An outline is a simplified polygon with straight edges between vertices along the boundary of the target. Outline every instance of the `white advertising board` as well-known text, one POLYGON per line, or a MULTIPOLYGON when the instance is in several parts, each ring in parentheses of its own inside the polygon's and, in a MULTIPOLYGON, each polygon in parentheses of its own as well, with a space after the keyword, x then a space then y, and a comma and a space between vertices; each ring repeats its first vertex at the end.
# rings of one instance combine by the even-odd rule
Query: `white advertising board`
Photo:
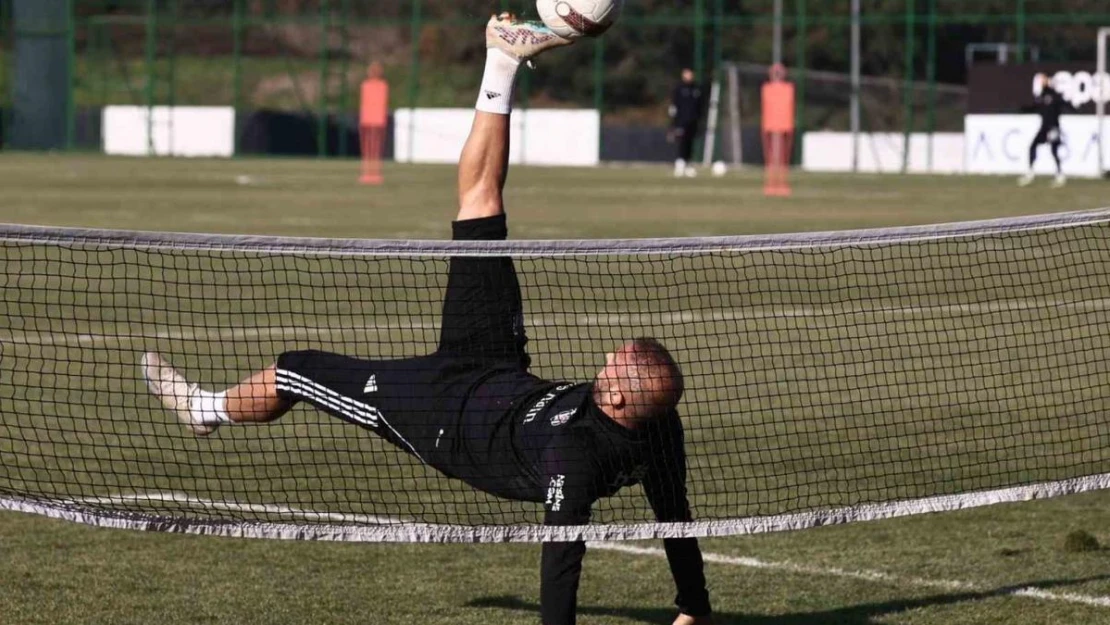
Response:
POLYGON ((227 157, 234 155, 235 111, 230 107, 172 107, 108 106, 103 109, 102 139, 104 152, 111 155, 144 156, 227 157))
MULTIPOLYGON (((965 116, 965 143, 967 172, 977 174, 1003 174, 1016 175, 1027 172, 1030 146, 1040 127, 1040 118, 1035 115, 984 115, 965 116)), ((1060 118, 1064 143, 1060 151, 1064 174, 1077 177, 1100 177, 1098 122, 1095 116, 1067 115, 1060 118)), ((1055 174, 1055 164, 1048 145, 1041 145, 1035 170, 1038 174, 1055 174)), ((1106 161, 1110 163, 1110 145, 1103 145, 1106 161)), ((1103 128, 1110 132, 1110 119, 1103 128)))
MULTIPOLYGON (((510 162, 517 164, 552 166, 596 166, 600 160, 600 116, 595 109, 532 109, 514 111, 510 124, 511 141, 510 162)), ((474 116, 474 109, 406 109, 394 111, 395 132, 394 139, 396 161, 419 163, 456 163, 471 127, 474 116)))
MULTIPOLYGON (((915 133, 910 136, 909 173, 926 173, 943 174, 962 173, 964 169, 964 135, 957 133, 934 133, 930 142, 929 134, 915 133), (931 162, 929 158, 930 148, 932 152, 931 162)), ((815 131, 806 133, 803 138, 802 166, 804 170, 816 172, 853 172, 853 156, 855 141, 851 133, 815 131)), ((903 147, 906 137, 900 133, 860 133, 859 138, 859 148, 858 171, 862 173, 901 173, 903 165, 903 147)))

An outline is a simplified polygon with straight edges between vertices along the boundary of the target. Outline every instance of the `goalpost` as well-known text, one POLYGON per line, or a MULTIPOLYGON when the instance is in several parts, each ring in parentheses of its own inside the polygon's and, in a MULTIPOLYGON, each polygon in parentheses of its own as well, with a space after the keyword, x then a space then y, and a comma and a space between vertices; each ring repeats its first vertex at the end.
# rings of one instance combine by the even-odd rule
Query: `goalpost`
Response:
POLYGON ((708 168, 718 161, 728 162, 736 167, 743 167, 742 119, 741 114, 741 81, 739 67, 733 63, 728 63, 715 75, 711 88, 704 144, 703 165, 708 168), (722 148, 718 144, 718 135, 722 117, 722 101, 727 101, 727 107, 724 113, 727 117, 726 123, 727 127, 728 149, 727 159, 722 148), (722 77, 727 81, 727 94, 723 92, 722 77))
MULTIPOLYGON (((1110 208, 1093 211, 955 224, 856 231, 686 239, 480 242, 376 241, 128 232, 0 225, 0 507, 109 527, 265 538, 376 541, 468 542, 631 539, 749 534, 953 510, 1110 488, 1107 367, 1110 351, 1110 208), (449 259, 460 256, 513 257, 521 281, 531 371, 544 379, 590 382, 615 344, 643 335, 660 338, 685 371, 685 392, 681 403, 688 496, 696 522, 657 524, 638 485, 596 503, 589 526, 544 526, 542 504, 499 499, 443 475, 369 431, 301 407, 269 426, 228 426, 203 439, 192 435, 147 392, 137 366, 144 351, 162 352, 206 389, 223 388, 289 350, 322 349, 365 359, 403 359, 436 351, 449 259)), ((378 383, 361 401, 337 395, 336 402, 373 403, 378 383)))

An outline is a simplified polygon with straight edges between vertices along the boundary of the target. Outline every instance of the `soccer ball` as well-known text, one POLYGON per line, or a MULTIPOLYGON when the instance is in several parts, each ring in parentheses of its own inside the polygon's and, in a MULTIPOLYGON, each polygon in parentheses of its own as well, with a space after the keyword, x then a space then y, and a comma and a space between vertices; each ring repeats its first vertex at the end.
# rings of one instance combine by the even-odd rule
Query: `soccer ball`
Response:
POLYGON ((619 16, 625 0, 537 0, 537 11, 542 20, 550 29, 563 38, 574 39, 585 36, 590 37, 600 36, 609 29, 619 16))

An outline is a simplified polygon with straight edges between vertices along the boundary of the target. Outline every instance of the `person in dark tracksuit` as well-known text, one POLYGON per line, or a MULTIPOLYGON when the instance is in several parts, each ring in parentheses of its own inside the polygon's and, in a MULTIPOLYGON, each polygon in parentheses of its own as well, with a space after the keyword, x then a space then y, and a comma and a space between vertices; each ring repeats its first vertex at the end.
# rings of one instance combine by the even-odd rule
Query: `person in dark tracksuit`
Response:
MULTIPOLYGON (((546 526, 576 526, 588 524, 593 504, 627 486, 641 484, 658 522, 689 522, 693 519, 687 497, 683 426, 677 410, 683 391, 683 373, 666 348, 654 338, 637 338, 615 347, 594 379, 589 382, 545 380, 531 374, 521 290, 512 258, 497 256, 460 256, 450 258, 438 347, 434 353, 414 358, 365 360, 315 350, 283 352, 275 364, 221 393, 208 392, 189 382, 158 353, 145 354, 140 367, 151 391, 195 433, 207 436, 223 425, 273 422, 302 401, 345 422, 367 429, 448 477, 504 499, 537 503, 544 507, 546 526)), ((510 105, 518 63, 565 42, 552 40, 544 26, 503 17, 493 19, 487 29, 488 58, 474 124, 459 162, 459 212, 452 226, 455 241, 502 241, 508 233, 502 193, 508 169, 510 105)), ((575 540, 543 544, 541 566, 541 614, 544 625, 572 625, 576 618, 577 592, 586 543, 575 540)), ((711 608, 697 539, 673 538, 663 542, 677 590, 677 625, 709 625, 711 608)))
POLYGON ((670 110, 671 125, 669 137, 676 145, 677 150, 674 173, 675 177, 696 176, 696 171, 692 166, 693 150, 704 107, 704 88, 696 82, 694 70, 682 69, 681 82, 673 89, 670 110))
POLYGON ((1019 179, 1019 186, 1028 186, 1035 180, 1034 168, 1039 146, 1047 144, 1050 148, 1056 167, 1056 175, 1051 186, 1058 188, 1066 185, 1066 178, 1062 170, 1060 150, 1063 145, 1063 136, 1060 123, 1061 116, 1069 107, 1063 97, 1054 87, 1050 79, 1044 74, 1036 74, 1034 81, 1034 104, 1022 108, 1023 112, 1034 112, 1041 117, 1041 125, 1029 148, 1029 171, 1019 179))

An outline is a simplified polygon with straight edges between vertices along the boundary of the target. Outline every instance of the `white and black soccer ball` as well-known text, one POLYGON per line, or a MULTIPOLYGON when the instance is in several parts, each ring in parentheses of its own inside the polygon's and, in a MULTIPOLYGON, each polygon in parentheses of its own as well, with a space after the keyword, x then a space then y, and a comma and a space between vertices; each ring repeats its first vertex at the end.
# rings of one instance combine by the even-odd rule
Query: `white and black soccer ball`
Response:
POLYGON ((537 0, 536 6, 539 16, 550 29, 560 36, 569 39, 584 37, 596 37, 605 33, 613 24, 619 16, 625 0, 537 0))

